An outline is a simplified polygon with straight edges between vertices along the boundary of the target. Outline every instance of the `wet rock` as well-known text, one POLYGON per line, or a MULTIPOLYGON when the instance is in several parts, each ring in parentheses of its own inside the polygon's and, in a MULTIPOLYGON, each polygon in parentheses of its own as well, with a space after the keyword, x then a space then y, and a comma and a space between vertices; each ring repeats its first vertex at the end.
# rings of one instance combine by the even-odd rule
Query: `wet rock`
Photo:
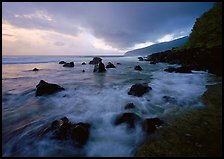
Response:
POLYGON ((86 65, 85 61, 84 63, 83 61, 82 65, 86 65))
POLYGON ((143 57, 138 57, 139 61, 144 61, 143 57))
POLYGON ((89 123, 83 123, 81 122, 72 124, 67 117, 64 117, 59 120, 56 120, 51 123, 51 126, 44 130, 44 133, 41 134, 43 135, 47 133, 52 132, 52 139, 61 140, 72 140, 76 143, 80 145, 85 145, 89 137, 89 133, 90 125, 89 123))
POLYGON ((134 109, 135 107, 136 106, 132 103, 128 103, 125 107, 125 109, 134 109))
POLYGON ((85 72, 85 70, 82 70, 82 72, 85 72))
POLYGON ((133 85, 132 86, 129 91, 128 94, 129 95, 137 96, 140 97, 144 94, 148 92, 148 91, 153 89, 150 87, 149 87, 147 83, 139 84, 141 83, 137 83, 133 85))
POLYGON ((38 71, 40 69, 34 68, 33 71, 38 71))
POLYGON ((117 63, 117 65, 121 65, 121 63, 117 63))
POLYGON ((65 67, 74 67, 74 62, 69 62, 71 63, 66 63, 62 66, 65 67))
POLYGON ((192 73, 191 68, 192 67, 182 66, 177 68, 171 67, 170 67, 166 69, 164 69, 164 71, 168 72, 172 73, 170 72, 181 73, 192 73))
POLYGON ((93 60, 90 61, 89 64, 99 64, 101 61, 102 63, 102 59, 99 57, 94 57, 93 60))
POLYGON ((138 65, 137 66, 136 65, 134 69, 140 71, 143 69, 138 65))
POLYGON ((48 83, 43 80, 42 79, 36 87, 36 92, 35 96, 40 96, 50 94, 52 94, 62 90, 64 90, 64 88, 56 84, 48 83))
POLYGON ((117 68, 110 62, 109 61, 106 67, 107 68, 117 68))
POLYGON ((102 62, 101 63, 100 62, 98 66, 97 63, 94 67, 93 73, 94 72, 105 72, 106 71, 105 66, 102 62))
POLYGON ((59 64, 65 64, 67 62, 63 61, 60 61, 59 64))
POLYGON ((141 118, 137 115, 133 113, 124 113, 120 115, 116 118, 115 123, 115 125, 118 125, 123 123, 127 123, 129 128, 134 128, 136 123, 136 122, 140 121, 141 118))
POLYGON ((148 118, 150 119, 145 119, 142 124, 142 128, 145 132, 150 133, 151 133, 155 132, 156 128, 156 126, 159 126, 163 124, 165 122, 162 121, 158 118, 148 118))

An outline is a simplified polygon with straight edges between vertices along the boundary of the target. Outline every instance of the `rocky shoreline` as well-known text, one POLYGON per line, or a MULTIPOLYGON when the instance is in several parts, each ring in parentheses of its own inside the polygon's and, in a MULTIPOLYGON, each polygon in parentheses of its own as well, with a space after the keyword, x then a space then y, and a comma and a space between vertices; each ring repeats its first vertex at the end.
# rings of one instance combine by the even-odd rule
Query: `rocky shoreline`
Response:
POLYGON ((206 157, 221 157, 222 153, 222 84, 217 84, 208 86, 206 91, 201 98, 206 107, 189 110, 188 112, 184 112, 171 123, 170 122, 170 126, 164 127, 160 129, 154 134, 149 137, 149 139, 139 146, 134 156, 140 157, 167 156, 177 156, 184 157, 182 156, 206 157))

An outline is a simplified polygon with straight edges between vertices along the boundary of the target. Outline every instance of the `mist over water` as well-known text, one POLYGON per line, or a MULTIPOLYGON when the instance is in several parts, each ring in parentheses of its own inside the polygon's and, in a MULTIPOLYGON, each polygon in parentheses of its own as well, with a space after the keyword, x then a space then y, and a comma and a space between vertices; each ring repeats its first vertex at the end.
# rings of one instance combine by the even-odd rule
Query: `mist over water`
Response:
POLYGON ((3 156, 133 156, 136 148, 144 139, 145 135, 142 131, 141 126, 137 125, 135 129, 127 129, 125 124, 115 126, 114 122, 117 116, 125 111, 133 112, 143 118, 157 117, 162 118, 167 116, 171 116, 185 110, 197 107, 203 107, 199 97, 203 94, 206 89, 206 85, 214 82, 212 75, 202 71, 196 71, 190 74, 173 73, 169 73, 162 71, 170 65, 166 64, 160 64, 152 65, 145 61, 140 62, 136 57, 102 57, 105 66, 110 60, 117 68, 107 69, 106 73, 93 73, 94 65, 88 64, 92 57, 54 58, 39 59, 34 57, 31 59, 3 59, 2 86, 2 135, 3 156), (86 122, 91 124, 90 135, 88 142, 82 149, 76 147, 69 141, 58 141, 50 139, 47 135, 40 139, 36 134, 39 130, 54 120, 59 119, 65 116, 72 122, 86 122), (52 95, 35 97, 36 86, 40 80, 44 80, 50 83, 55 83, 65 88, 65 90, 52 95), (129 96, 128 92, 131 86, 136 83, 147 83, 153 89, 141 97, 129 96), (57 63, 61 60, 69 62, 75 61, 75 68, 66 68, 57 63), (172 103, 166 102, 161 98, 165 96, 175 97, 176 101, 172 103), (125 110, 124 108, 127 103, 134 103, 137 107, 132 110, 125 110), (139 65, 144 69, 141 71, 134 70, 135 65, 139 65), (36 67, 39 71, 31 71, 36 67), (82 62, 86 62, 86 65, 81 65, 82 62), (118 61, 122 65, 117 65, 118 61), (81 72, 84 68, 85 72, 81 72))

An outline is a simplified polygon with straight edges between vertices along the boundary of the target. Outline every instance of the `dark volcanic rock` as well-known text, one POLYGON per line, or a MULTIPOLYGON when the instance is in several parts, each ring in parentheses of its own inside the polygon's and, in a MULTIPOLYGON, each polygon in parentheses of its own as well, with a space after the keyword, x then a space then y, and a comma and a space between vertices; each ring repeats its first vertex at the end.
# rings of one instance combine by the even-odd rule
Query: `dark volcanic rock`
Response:
POLYGON ((136 65, 134 69, 140 71, 143 69, 138 65, 137 66, 136 65))
POLYGON ((143 94, 148 92, 148 91, 153 89, 147 85, 149 84, 145 83, 141 84, 139 83, 137 83, 133 85, 132 86, 130 89, 128 93, 128 95, 138 96, 139 97, 143 95, 143 94))
POLYGON ((106 67, 107 68, 117 68, 110 62, 109 61, 106 67))
POLYGON ((59 64, 65 64, 67 62, 63 61, 60 61, 59 64))
POLYGON ((62 66, 65 67, 74 67, 74 62, 69 62, 71 63, 66 63, 62 66))
POLYGON ((101 61, 102 63, 102 59, 99 57, 94 57, 93 60, 90 61, 89 64, 99 64, 101 61))
POLYGON ((52 132, 52 137, 53 139, 62 140, 72 140, 80 145, 84 145, 87 141, 89 137, 89 134, 90 124, 86 123, 78 122, 80 123, 71 123, 67 117, 64 117, 59 120, 56 120, 51 123, 51 126, 47 127, 42 133, 41 136, 49 132, 52 132))
POLYGON ((156 128, 156 126, 159 126, 163 124, 165 122, 162 121, 158 118, 151 118, 149 119, 145 119, 142 124, 142 128, 145 132, 150 133, 151 133, 155 132, 156 128))
POLYGON ((42 79, 36 87, 37 89, 36 88, 36 92, 35 96, 40 96, 48 94, 52 94, 59 91, 64 90, 64 88, 56 84, 48 83, 43 80, 42 79))
POLYGON ((125 107, 125 109, 131 109, 135 108, 135 105, 132 103, 128 103, 125 107))
POLYGON ((104 65, 101 61, 99 64, 98 72, 105 72, 106 70, 104 65))
POLYGON ((123 123, 127 123, 129 128, 134 128, 135 126, 135 124, 138 120, 139 122, 141 118, 137 115, 133 113, 124 113, 122 114, 116 118, 115 123, 115 125, 118 125, 123 123))
POLYGON ((139 61, 144 61, 143 57, 138 57, 139 61))
POLYGON ((166 68, 168 69, 164 69, 164 71, 169 72, 182 73, 192 73, 191 68, 192 70, 192 67, 183 66, 176 68, 172 67, 166 68))
POLYGON ((40 69, 34 68, 33 71, 38 71, 40 69))
POLYGON ((85 61, 84 63, 83 61, 82 65, 86 65, 85 61))

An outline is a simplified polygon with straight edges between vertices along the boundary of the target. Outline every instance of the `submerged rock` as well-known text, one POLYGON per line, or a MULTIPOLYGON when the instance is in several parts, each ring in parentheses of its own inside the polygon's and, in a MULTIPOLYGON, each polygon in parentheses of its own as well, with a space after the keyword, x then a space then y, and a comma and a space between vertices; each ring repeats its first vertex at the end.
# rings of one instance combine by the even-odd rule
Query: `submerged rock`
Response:
POLYGON ((82 72, 85 72, 85 70, 82 70, 82 72))
POLYGON ((62 66, 65 67, 74 67, 74 62, 69 62, 71 63, 66 63, 62 66))
POLYGON ((125 109, 134 109, 135 107, 136 106, 132 103, 128 103, 125 107, 125 109))
POLYGON ((117 68, 110 62, 109 61, 106 67, 107 68, 117 68))
POLYGON ((145 132, 150 133, 151 133, 155 132, 156 128, 156 126, 159 126, 163 124, 165 122, 162 121, 158 118, 148 118, 150 119, 145 119, 142 124, 142 128, 145 132))
POLYGON ((153 89, 150 87, 149 87, 147 83, 139 84, 141 83, 137 83, 133 85, 132 86, 129 91, 128 94, 129 95, 137 96, 140 97, 144 94, 148 92, 148 91, 153 89))
POLYGON ((137 66, 136 65, 134 69, 140 71, 143 69, 138 65, 137 66))
POLYGON ((169 102, 172 103, 176 102, 176 99, 173 97, 167 96, 163 96, 162 98, 165 102, 169 102))
POLYGON ((140 121, 141 118, 137 115, 133 113, 124 113, 120 115, 116 118, 115 123, 115 125, 118 125, 123 123, 127 123, 129 128, 134 128, 137 121, 140 121))
POLYGON ((89 137, 89 130, 91 125, 88 123, 81 123, 83 122, 75 123, 71 123, 67 117, 64 117, 59 120, 57 120, 53 121, 49 127, 45 128, 41 134, 41 136, 45 135, 47 133, 52 132, 52 138, 58 140, 72 140, 76 143, 80 145, 85 145, 89 137))
POLYGON ((99 57, 94 57, 93 60, 90 61, 89 64, 99 64, 101 61, 102 63, 102 59, 99 57))
POLYGON ((59 64, 65 64, 67 62, 63 61, 60 61, 59 64))
POLYGON ((121 65, 121 63, 117 63, 117 65, 121 65))
POLYGON ((36 89, 37 87, 35 96, 40 96, 50 94, 52 94, 62 90, 64 90, 64 88, 56 84, 48 83, 43 80, 42 79, 36 87, 36 89))
POLYGON ((33 71, 38 71, 40 69, 34 68, 33 71))

